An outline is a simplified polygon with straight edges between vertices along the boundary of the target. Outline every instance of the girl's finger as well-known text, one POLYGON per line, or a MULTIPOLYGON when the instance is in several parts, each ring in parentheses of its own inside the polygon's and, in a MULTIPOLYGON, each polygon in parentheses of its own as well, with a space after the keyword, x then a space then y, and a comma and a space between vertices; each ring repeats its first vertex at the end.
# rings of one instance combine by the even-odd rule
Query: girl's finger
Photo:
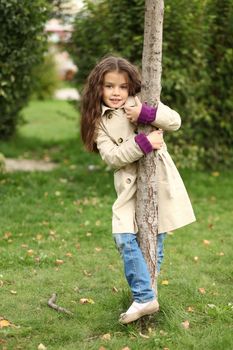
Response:
POLYGON ((141 103, 141 102, 137 95, 136 94, 135 99, 136 105, 140 105, 141 103))

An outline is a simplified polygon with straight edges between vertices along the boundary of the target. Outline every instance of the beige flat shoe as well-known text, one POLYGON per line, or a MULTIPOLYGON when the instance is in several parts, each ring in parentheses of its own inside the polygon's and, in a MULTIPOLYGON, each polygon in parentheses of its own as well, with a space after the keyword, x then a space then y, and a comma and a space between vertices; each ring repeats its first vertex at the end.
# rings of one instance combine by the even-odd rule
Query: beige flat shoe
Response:
POLYGON ((157 300, 153 300, 150 302, 145 304, 147 305, 143 308, 137 309, 137 306, 134 306, 134 307, 136 311, 131 313, 123 313, 120 315, 119 322, 122 324, 127 324, 132 322, 135 321, 143 316, 152 314, 159 311, 159 305, 157 300))

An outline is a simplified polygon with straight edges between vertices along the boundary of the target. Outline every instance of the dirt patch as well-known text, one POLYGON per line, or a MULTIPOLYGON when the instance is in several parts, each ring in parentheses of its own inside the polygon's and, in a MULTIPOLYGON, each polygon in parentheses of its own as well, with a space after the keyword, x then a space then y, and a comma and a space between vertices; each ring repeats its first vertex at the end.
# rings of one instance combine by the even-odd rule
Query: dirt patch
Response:
POLYGON ((33 171, 50 171, 57 167, 56 163, 40 160, 17 159, 11 159, 7 158, 6 160, 5 158, 5 169, 7 172, 22 171, 32 172, 33 171))

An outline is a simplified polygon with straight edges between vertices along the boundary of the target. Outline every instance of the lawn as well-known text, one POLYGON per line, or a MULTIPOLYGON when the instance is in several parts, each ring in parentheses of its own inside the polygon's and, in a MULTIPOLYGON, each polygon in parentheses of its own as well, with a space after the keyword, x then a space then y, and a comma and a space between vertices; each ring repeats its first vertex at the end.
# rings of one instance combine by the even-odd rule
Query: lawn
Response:
POLYGON ((85 153, 80 142, 77 127, 77 112, 66 102, 51 101, 39 102, 34 101, 25 109, 24 114, 27 123, 21 126, 18 136, 8 143, 0 142, 0 151, 9 157, 53 160, 59 166, 51 172, 20 172, 0 174, 0 325, 6 325, 0 329, 0 348, 5 350, 38 349, 61 350, 111 349, 116 350, 168 349, 173 350, 201 349, 210 350, 233 350, 233 267, 232 262, 233 184, 231 171, 221 173, 181 171, 191 197, 197 218, 197 222, 168 235, 165 244, 165 259, 159 279, 159 291, 160 313, 127 326, 118 324, 118 316, 131 304, 130 294, 123 275, 121 262, 111 237, 111 206, 115 196, 113 187, 112 174, 100 160, 98 156, 85 153), (55 291, 58 297, 57 303, 72 312, 72 316, 57 312, 47 306, 48 299, 55 291), (81 304, 80 299, 86 299, 87 303, 81 304))

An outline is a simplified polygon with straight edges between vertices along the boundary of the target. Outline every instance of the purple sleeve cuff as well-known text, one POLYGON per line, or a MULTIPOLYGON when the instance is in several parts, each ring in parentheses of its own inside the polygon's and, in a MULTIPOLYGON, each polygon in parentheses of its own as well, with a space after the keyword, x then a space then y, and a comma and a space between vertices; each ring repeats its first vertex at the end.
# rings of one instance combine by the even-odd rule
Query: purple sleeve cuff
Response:
POLYGON ((139 147, 140 147, 144 154, 147 154, 154 150, 153 149, 151 144, 148 139, 144 133, 141 133, 136 136, 135 135, 135 140, 139 147))
POLYGON ((145 124, 149 124, 153 122, 154 121, 156 117, 157 107, 152 107, 145 104, 142 104, 142 107, 139 115, 138 122, 139 123, 145 124))

